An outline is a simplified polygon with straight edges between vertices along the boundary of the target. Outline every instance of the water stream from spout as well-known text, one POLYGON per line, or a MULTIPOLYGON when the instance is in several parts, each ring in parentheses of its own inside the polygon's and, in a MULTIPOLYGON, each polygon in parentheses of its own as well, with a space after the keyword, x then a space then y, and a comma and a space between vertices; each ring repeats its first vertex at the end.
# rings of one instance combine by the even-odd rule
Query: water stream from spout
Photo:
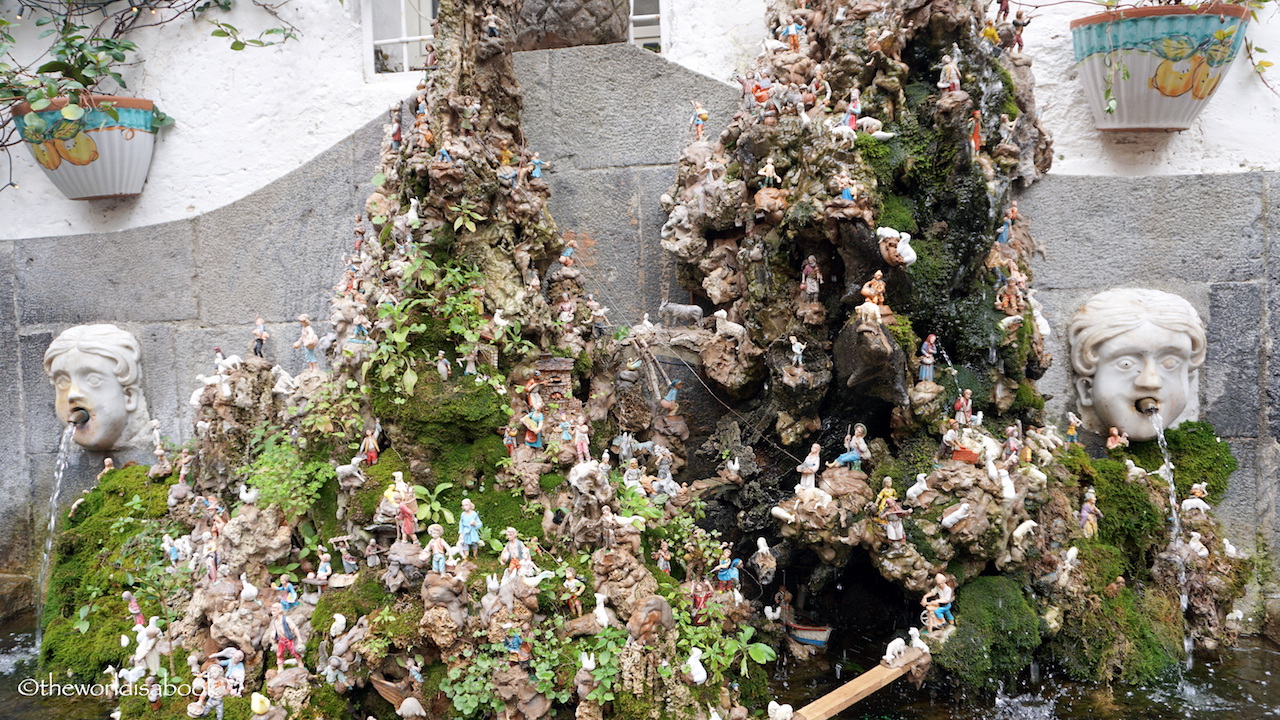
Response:
MULTIPOLYGON (((1156 432, 1156 437, 1163 459, 1163 464, 1158 473, 1166 480, 1169 503, 1170 540, 1169 551, 1177 571, 1177 581, 1180 594, 1180 608, 1185 614, 1189 600, 1186 585, 1186 562, 1179 509, 1179 505, 1174 477, 1174 468, 1164 431, 1164 422, 1158 411, 1153 409, 1147 415, 1156 432)), ((1183 642, 1186 655, 1186 667, 1190 668, 1193 661, 1193 641, 1191 635, 1186 633, 1183 642)))
POLYGON ((36 618, 36 636, 35 645, 38 653, 42 642, 43 622, 43 610, 52 555, 52 550, 58 514, 58 500, 65 471, 68 464, 72 446, 72 437, 77 427, 74 422, 69 422, 61 436, 55 467, 54 484, 48 507, 48 519, 40 567, 35 590, 36 618))

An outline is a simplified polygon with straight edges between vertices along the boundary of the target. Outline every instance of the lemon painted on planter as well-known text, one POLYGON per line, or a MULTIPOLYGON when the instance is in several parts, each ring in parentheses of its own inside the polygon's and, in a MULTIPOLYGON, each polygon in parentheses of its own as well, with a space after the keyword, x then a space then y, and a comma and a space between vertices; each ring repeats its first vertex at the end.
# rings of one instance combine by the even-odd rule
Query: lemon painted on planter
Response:
POLYGON ((146 178, 154 145, 155 115, 153 101, 109 96, 92 96, 80 117, 64 117, 65 98, 59 98, 47 109, 33 113, 28 105, 21 103, 15 110, 17 129, 36 160, 53 183, 70 199, 92 199, 133 195, 140 193, 146 178), (113 117, 100 107, 109 102, 117 116, 113 117))
POLYGON ((1243 44, 1249 8, 1231 5, 1207 5, 1197 7, 1165 6, 1109 11, 1071 22, 1076 62, 1099 130, 1187 130, 1216 88, 1243 44), (1106 91, 1109 83, 1115 103, 1114 112, 1108 113, 1106 91))

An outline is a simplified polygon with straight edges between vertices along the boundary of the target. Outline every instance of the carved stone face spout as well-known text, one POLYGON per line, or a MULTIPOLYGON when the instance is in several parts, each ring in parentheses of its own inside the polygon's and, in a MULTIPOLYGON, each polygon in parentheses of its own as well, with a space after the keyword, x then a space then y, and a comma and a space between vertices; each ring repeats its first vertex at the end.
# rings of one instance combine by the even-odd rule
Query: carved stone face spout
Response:
POLYGON ((1198 370, 1205 358, 1205 334, 1197 312, 1185 299, 1168 293, 1143 289, 1117 289, 1103 292, 1089 299, 1072 318, 1068 331, 1076 391, 1085 425, 1100 432, 1113 425, 1135 440, 1152 440, 1157 434, 1151 418, 1158 412, 1162 421, 1170 427, 1195 414, 1198 370))
POLYGON ((139 446, 147 441, 149 419, 140 383, 140 351, 138 342, 133 335, 113 325, 89 325, 70 328, 57 337, 45 353, 44 368, 55 389, 55 413, 62 422, 77 421, 72 440, 86 449, 104 451, 139 446))

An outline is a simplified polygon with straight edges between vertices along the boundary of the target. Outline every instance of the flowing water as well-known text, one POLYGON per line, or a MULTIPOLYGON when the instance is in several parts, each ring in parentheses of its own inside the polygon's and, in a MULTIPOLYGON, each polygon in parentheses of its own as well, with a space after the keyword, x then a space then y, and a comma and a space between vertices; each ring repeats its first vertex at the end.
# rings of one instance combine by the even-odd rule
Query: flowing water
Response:
MULTIPOLYGON (((1147 414, 1155 430, 1158 443, 1164 462, 1159 472, 1167 483, 1170 511, 1170 541, 1169 550, 1177 571, 1178 586, 1181 590, 1180 597, 1181 610, 1185 613, 1189 601, 1186 585, 1186 550, 1182 534, 1182 529, 1179 511, 1179 504, 1174 477, 1174 468, 1164 432, 1164 423, 1157 409, 1147 414)), ((1184 648, 1187 666, 1190 667, 1193 660, 1193 640, 1188 633, 1184 638, 1184 648)))
MULTIPOLYGON (((1257 720, 1280 718, 1280 647, 1259 636, 1241 637, 1239 647, 1222 650, 1218 659, 1206 662, 1145 686, 1109 691, 1098 685, 1069 681, 1049 665, 1025 673, 1016 684, 996 689, 994 696, 978 697, 941 688, 936 683, 926 682, 919 691, 903 678, 835 716, 840 720, 1257 720)), ((873 666, 889 638, 833 637, 833 642, 850 642, 848 650, 832 647, 826 655, 799 664, 792 662, 785 687, 775 679, 772 687, 781 702, 790 703, 797 710, 873 666), (842 664, 842 681, 835 680, 835 667, 842 664)))
POLYGON ((35 646, 39 649, 42 639, 42 614, 52 556, 52 551, 58 515, 58 501, 64 474, 69 460, 72 447, 72 436, 78 426, 72 422, 67 424, 60 440, 58 453, 55 465, 54 488, 50 498, 48 509, 48 521, 40 567, 35 590, 35 599, 37 623, 35 633, 35 646))
POLYGON ((7 720, 107 720, 114 704, 94 695, 95 689, 88 685, 49 687, 34 687, 37 680, 48 682, 48 673, 42 674, 36 666, 35 615, 27 614, 0 623, 0 718, 7 720))

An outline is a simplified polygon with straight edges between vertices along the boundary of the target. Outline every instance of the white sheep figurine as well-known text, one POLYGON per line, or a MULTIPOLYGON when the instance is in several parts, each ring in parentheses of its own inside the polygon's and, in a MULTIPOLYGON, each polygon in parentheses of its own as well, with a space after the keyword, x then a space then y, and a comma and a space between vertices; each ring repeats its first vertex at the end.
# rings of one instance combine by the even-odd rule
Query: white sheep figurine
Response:
POLYGON ((956 526, 962 520, 972 515, 971 507, 968 502, 964 502, 955 510, 951 511, 942 518, 941 523, 944 528, 950 530, 956 526))
POLYGON ((906 641, 902 638, 894 638, 888 645, 885 654, 882 658, 882 662, 887 666, 892 667, 896 667, 901 661, 902 656, 905 654, 907 646, 906 641))
POLYGON ((744 345, 748 342, 748 337, 746 328, 742 325, 728 320, 726 310, 721 309, 712 314, 715 319, 715 336, 727 338, 732 340, 740 347, 744 345))

